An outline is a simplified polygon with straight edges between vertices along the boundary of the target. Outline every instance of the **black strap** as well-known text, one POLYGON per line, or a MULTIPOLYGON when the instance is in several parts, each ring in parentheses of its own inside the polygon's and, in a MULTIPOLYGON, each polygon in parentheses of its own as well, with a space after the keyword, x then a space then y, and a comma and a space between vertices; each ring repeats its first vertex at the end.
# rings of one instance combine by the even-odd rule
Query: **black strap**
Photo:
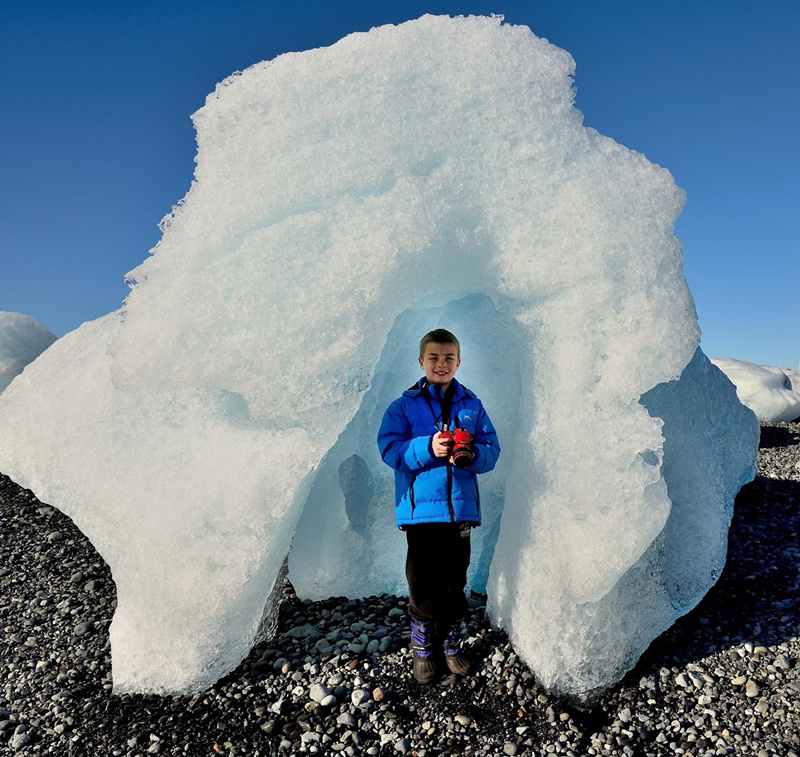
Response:
MULTIPOLYGON (((440 400, 442 408, 442 417, 446 428, 449 428, 450 421, 452 400, 455 388, 452 380, 442 398, 440 396, 440 400)), ((437 387, 437 395, 439 393, 437 387)))
POLYGON ((435 387, 442 411, 441 415, 437 415, 433 406, 429 392, 428 387, 433 386, 426 379, 421 388, 422 392, 430 408, 436 427, 440 430, 449 428, 451 407, 454 390, 454 386, 452 381, 442 397, 438 386, 435 387))

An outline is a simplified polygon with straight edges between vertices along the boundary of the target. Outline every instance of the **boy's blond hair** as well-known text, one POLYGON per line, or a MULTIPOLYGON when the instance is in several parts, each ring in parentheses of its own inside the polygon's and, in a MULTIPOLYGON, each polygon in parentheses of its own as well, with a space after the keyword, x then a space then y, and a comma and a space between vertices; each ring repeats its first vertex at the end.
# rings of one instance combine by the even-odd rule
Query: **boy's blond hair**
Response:
POLYGON ((458 339, 449 330, 439 328, 429 332, 421 339, 419 347, 419 358, 424 359, 425 351, 429 343, 446 344, 454 344, 456 347, 457 357, 460 361, 460 345, 458 339))

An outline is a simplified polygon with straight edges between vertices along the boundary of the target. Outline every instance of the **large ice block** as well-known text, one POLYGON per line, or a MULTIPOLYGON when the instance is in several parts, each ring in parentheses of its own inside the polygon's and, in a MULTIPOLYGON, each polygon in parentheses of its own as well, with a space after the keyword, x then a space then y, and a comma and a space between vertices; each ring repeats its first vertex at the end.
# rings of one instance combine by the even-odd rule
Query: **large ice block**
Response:
POLYGON ((198 146, 195 182, 163 224, 163 236, 150 258, 128 276, 132 291, 122 309, 63 337, 0 396, 0 469, 72 517, 111 566, 120 599, 111 629, 114 690, 169 693, 205 689, 239 661, 273 612, 268 595, 290 545, 290 577, 301 596, 403 592, 403 535, 394 529, 389 471, 377 458, 375 438, 383 409, 418 377, 416 349, 421 334, 437 325, 456 331, 464 351, 459 378, 480 395, 500 434, 503 451, 497 470, 483 477, 484 526, 476 533, 471 581, 490 595, 489 610, 544 682, 569 693, 613 683, 638 650, 710 584, 704 561, 688 594, 675 597, 672 584, 637 579, 644 559, 678 570, 669 523, 677 518, 714 540, 715 571, 732 493, 752 469, 752 422, 730 403, 731 389, 695 355, 700 334, 673 227, 685 199, 668 172, 585 125, 573 102, 574 62, 567 52, 500 18, 427 17, 348 36, 331 47, 284 55, 224 80, 194 117, 198 146), (735 461, 708 472, 706 457, 672 463, 667 415, 722 402, 739 421, 711 425, 701 411, 675 422, 680 434, 735 448, 735 461), (625 659, 606 661, 594 636, 604 621, 614 626, 625 659), (662 411, 641 398, 685 374, 662 411), (675 505, 684 481, 699 481, 706 498, 675 505), (537 634, 572 619, 561 643, 537 634), (637 603, 635 612, 620 620, 613 609, 637 603))
MULTIPOLYGON (((699 349, 678 380, 660 383, 643 395, 638 403, 660 427, 664 440, 650 449, 640 448, 637 459, 626 462, 639 475, 648 470, 652 477, 642 492, 638 520, 613 516, 633 475, 621 467, 606 475, 585 481, 596 486, 593 496, 565 503, 558 488, 544 487, 535 507, 508 493, 489 586, 489 613, 507 631, 515 648, 547 688, 587 703, 632 668, 649 643, 683 614, 693 608, 720 576, 727 552, 727 536, 736 492, 754 476, 760 429, 754 414, 739 402, 733 386, 699 349), (621 543, 635 544, 635 557, 614 561, 614 549, 621 543), (666 519, 655 505, 666 499, 666 519), (615 472, 620 484, 609 486, 608 481, 615 472), (606 564, 597 563, 597 555, 607 556, 606 564)), ((615 446, 614 440, 589 437, 577 452, 594 461, 594 444, 615 446)))

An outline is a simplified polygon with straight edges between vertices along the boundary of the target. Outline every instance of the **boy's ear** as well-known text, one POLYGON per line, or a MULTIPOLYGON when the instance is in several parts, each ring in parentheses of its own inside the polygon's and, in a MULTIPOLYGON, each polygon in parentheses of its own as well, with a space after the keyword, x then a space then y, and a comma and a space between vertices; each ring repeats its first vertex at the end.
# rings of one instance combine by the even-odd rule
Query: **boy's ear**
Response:
POLYGON ((418 358, 420 368, 424 368, 424 364, 422 358, 418 358))

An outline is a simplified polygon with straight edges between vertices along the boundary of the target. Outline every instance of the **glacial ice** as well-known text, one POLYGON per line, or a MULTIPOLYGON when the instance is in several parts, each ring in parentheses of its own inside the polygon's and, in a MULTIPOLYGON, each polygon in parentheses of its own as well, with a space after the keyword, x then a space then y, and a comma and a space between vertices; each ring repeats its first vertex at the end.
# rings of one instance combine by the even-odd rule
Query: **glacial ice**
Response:
POLYGON ((4 311, 0 311, 0 393, 4 390, 16 376, 22 373, 23 369, 53 343, 57 338, 42 323, 31 317, 20 313, 4 311))
POLYGON ((716 581, 724 566, 734 498, 743 484, 753 479, 760 429, 755 416, 737 400, 734 388, 698 349, 678 380, 660 383, 644 394, 638 402, 661 427, 663 443, 640 452, 628 465, 650 473, 650 482, 642 490, 639 522, 610 516, 621 497, 619 490, 597 477, 594 497, 563 503, 557 490, 545 490, 537 507, 508 507, 525 490, 523 481, 516 482, 518 496, 506 491, 506 509, 495 554, 503 556, 503 565, 493 565, 489 589, 489 612, 508 632, 514 647, 547 688, 586 702, 630 669, 650 642, 680 616, 693 608, 716 581), (601 565, 595 556, 601 552, 611 562, 615 545, 634 541, 642 551, 624 564, 601 565), (666 519, 656 506, 664 496, 667 500, 666 519), (641 535, 659 529, 648 542, 641 535))
POLYGON ((568 53, 497 17, 426 17, 349 36, 330 47, 283 55, 224 80, 194 116, 198 145, 196 177, 188 194, 162 223, 163 235, 152 256, 127 277, 132 289, 123 308, 62 337, 0 396, 0 470, 70 516, 108 562, 117 585, 118 605, 111 628, 114 691, 173 693, 205 689, 236 665, 275 615, 270 592, 288 551, 290 578, 301 597, 405 592, 402 534, 392 527, 391 471, 377 459, 375 436, 385 406, 418 377, 415 349, 421 334, 437 325, 453 329, 463 344, 461 379, 481 396, 504 448, 498 468, 482 478, 484 526, 475 532, 471 586, 489 591, 488 610, 545 685, 575 696, 616 682, 651 639, 700 599, 721 569, 732 496, 753 473, 758 424, 736 400, 731 386, 698 351, 699 331, 673 227, 685 199, 667 171, 584 125, 573 103, 574 62, 568 53))
POLYGON ((754 412, 760 421, 769 422, 788 422, 800 418, 800 383, 796 389, 789 374, 795 372, 781 369, 773 366, 761 365, 725 357, 710 359, 722 371, 735 386, 740 401, 754 412))
POLYGON ((785 374, 790 380, 791 388, 796 392, 800 393, 800 366, 798 366, 798 370, 791 369, 786 367, 782 369, 785 374))

